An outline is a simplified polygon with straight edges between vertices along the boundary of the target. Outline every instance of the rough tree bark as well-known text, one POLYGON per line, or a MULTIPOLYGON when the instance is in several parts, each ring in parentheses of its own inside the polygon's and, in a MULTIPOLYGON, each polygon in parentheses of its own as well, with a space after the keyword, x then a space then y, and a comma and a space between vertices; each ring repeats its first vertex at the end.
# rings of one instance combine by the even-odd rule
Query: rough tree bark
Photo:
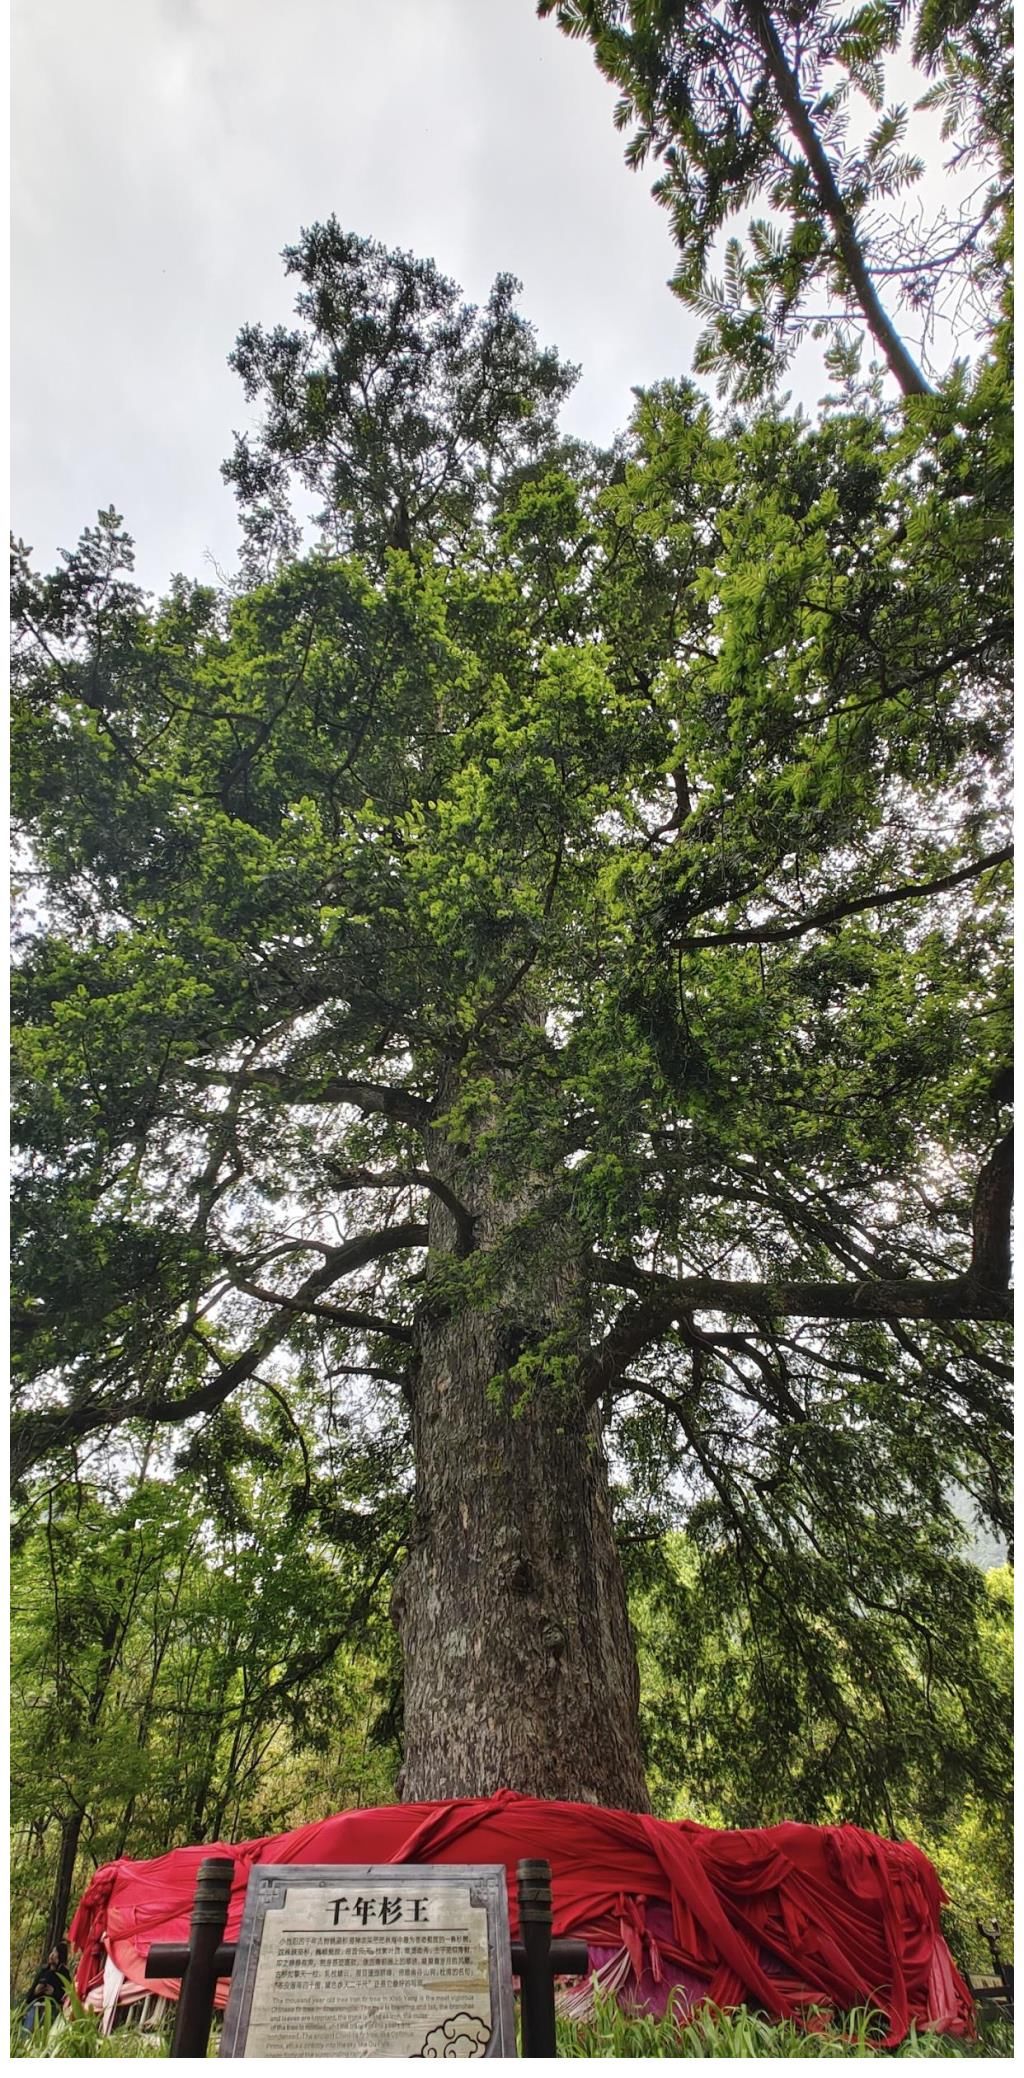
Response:
MULTIPOLYGON (((577 1271, 572 1237, 547 1232, 545 1283, 509 1276, 487 1306, 433 1301, 429 1271, 411 1377, 417 1491, 409 1556, 395 1588, 393 1611, 404 1651, 406 1740, 401 1788, 406 1801, 488 1794, 501 1788, 639 1810, 649 1809, 638 1723, 638 1677, 622 1573, 615 1544, 599 1416, 585 1405, 582 1365, 576 1377, 571 1353, 555 1377, 538 1376, 517 1413, 511 1392, 494 1385, 511 1364, 572 1316, 572 1288, 577 1271)), ((430 1161, 474 1214, 476 1241, 492 1250, 529 1205, 529 1194, 502 1203, 483 1176, 464 1162, 454 1172, 449 1147, 434 1145, 430 1161)), ((459 1238, 451 1211, 436 1198, 430 1213, 431 1254, 449 1262, 459 1238)))

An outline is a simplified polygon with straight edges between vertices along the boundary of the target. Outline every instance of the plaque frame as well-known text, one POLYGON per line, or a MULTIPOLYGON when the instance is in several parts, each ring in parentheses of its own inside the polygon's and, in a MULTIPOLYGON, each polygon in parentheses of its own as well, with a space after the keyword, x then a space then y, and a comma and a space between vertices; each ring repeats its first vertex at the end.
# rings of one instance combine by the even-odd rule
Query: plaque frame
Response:
MULTIPOLYGON (((488 1971, 492 2032, 484 2056, 515 2057, 517 2053, 512 1990, 512 1962, 505 1865, 501 1864, 256 1864, 250 1870, 219 2051, 221 2057, 244 2058, 267 1912, 281 1908, 289 1891, 336 1890, 340 1884, 413 1893, 426 1885, 470 1890, 472 1904, 486 1911, 488 1971)), ((341 2045, 327 2054, 340 2058, 353 2053, 341 2045)), ((379 2054, 383 2057, 393 2053, 382 2047, 379 2054)), ((280 2053, 295 2056, 295 2050, 280 2053)))

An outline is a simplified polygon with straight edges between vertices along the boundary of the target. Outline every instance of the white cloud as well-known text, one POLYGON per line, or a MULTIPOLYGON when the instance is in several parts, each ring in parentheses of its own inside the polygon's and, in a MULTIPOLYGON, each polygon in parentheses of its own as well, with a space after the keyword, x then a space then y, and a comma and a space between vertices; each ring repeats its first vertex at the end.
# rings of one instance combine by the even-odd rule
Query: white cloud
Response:
MULTIPOLYGON (((588 43, 570 43, 525 0, 68 0, 21 0, 14 17, 13 248, 13 523, 46 567, 105 503, 114 502, 137 537, 142 580, 160 588, 175 568, 202 575, 204 549, 230 567, 237 540, 233 501, 218 473, 245 405, 225 360, 241 323, 287 319, 292 302, 278 255, 303 226, 335 212, 348 229, 431 256, 477 300, 503 268, 524 279, 522 306, 545 342, 584 367, 566 418, 571 431, 604 440, 626 421, 632 385, 687 372, 698 325, 664 286, 676 261, 666 216, 650 199, 648 179, 628 172, 611 118, 616 91, 597 72, 588 43)), ((823 387, 817 348, 799 355, 792 385, 813 403, 823 387)), ((923 188, 930 202, 946 191, 937 168, 923 188)))
POLYGON ((348 228, 432 256, 477 299, 502 268, 524 278, 523 307, 542 337, 585 368, 569 422, 584 435, 607 438, 627 416, 631 384, 686 367, 695 326, 664 286, 674 261, 667 225, 641 182, 627 172, 611 121, 612 92, 583 49, 536 20, 529 0, 199 0, 23 1, 14 20, 14 525, 47 565, 104 503, 115 502, 137 537, 143 581, 160 587, 175 567, 202 575, 204 548, 230 565, 236 541, 233 503, 218 474, 244 403, 225 358, 243 321, 285 319, 291 302, 278 255, 304 225, 335 211, 348 228))

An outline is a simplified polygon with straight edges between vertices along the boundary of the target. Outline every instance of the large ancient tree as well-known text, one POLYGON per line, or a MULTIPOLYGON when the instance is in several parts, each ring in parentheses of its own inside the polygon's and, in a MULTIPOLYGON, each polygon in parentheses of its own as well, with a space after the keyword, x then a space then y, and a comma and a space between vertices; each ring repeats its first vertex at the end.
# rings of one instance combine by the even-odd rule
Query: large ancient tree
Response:
POLYGON ((1006 379, 1000 338, 942 391, 890 409, 854 386, 813 426, 775 405, 719 423, 696 390, 669 382, 639 397, 631 426, 607 454, 559 438, 555 417, 572 373, 536 346, 501 278, 485 311, 468 310, 435 269, 345 235, 332 220, 286 256, 300 287, 296 330, 245 330, 233 356, 259 420, 229 462, 246 529, 244 578, 224 592, 180 580, 153 606, 131 584, 129 542, 108 513, 49 578, 15 557, 17 788, 29 889, 15 985, 20 1036, 16 1472, 57 1476, 123 1424, 245 1453, 258 1391, 308 1413, 296 1502, 320 1522, 354 1502, 336 1470, 346 1434, 416 1473, 392 1601, 403 1650, 406 1797, 517 1789, 644 1807, 635 1668, 608 1476, 673 1506, 748 1610, 770 1607, 825 1704, 839 1671, 885 1691, 873 1622, 885 1611, 921 1672, 922 1705, 964 1665, 964 1577, 946 1497, 954 1481, 1005 1524, 1010 1147, 1003 921, 1009 853, 1001 780, 1007 722, 1006 379), (295 495, 318 505, 319 545, 301 553, 295 495))

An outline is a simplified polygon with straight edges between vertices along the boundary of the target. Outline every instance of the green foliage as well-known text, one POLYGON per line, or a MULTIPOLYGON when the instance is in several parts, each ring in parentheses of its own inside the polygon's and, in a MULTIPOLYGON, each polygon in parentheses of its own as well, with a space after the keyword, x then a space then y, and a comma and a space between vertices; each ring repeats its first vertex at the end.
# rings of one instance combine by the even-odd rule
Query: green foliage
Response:
POLYGON ((917 1550, 912 1585, 893 1581, 893 1545, 903 1549, 897 1526, 878 1509, 873 1547, 866 1536, 846 1562, 856 1567, 856 1609, 837 1626, 834 1570, 840 1561, 841 1529, 833 1541, 826 1521, 769 1576, 757 1563, 752 1540, 721 1540, 699 1524, 685 1543, 673 1538, 647 1558, 647 1588, 635 1600, 652 1779, 672 1815, 680 1815, 680 1791, 688 1812, 727 1826, 829 1819, 907 1832, 922 1845, 953 1833, 974 1801, 995 1827, 1008 1821, 1012 1747, 1012 1662, 1008 1622, 992 1617, 993 1591, 974 1566, 945 1552, 939 1527, 917 1550))
MULTIPOLYGON (((984 1976, 992 1973, 991 1953, 978 1931, 978 1920, 999 1925, 999 1949, 1008 1958, 1013 1952, 1014 1900, 1014 1860, 1009 1781, 1003 1791, 991 1797, 968 1793, 960 1799, 951 1796, 944 1814, 941 1797, 921 1796, 900 1815, 907 1830, 932 1857, 950 1901, 943 1921, 950 1944, 961 1966, 984 1976)), ((1009 1566, 988 1571, 979 1619, 979 1648, 988 1663, 992 1692, 1001 1686, 1005 1699, 1006 1728, 1003 1734, 1002 1757, 1005 1773, 1009 1774, 1011 1696, 1013 1688, 1013 1575, 1009 1566)), ((975 1736, 984 1737, 989 1728, 974 1722, 975 1736)))
POLYGON ((16 2010, 11 2020, 10 2053, 12 2059, 20 2057, 122 2057, 165 2056, 170 2044, 164 2032, 144 2032, 136 2026, 124 2027, 107 2037, 101 2036, 99 2016, 83 2007, 74 1990, 70 1988, 64 2010, 40 2021, 28 2034, 23 2027, 20 2013, 16 2010))
MULTIPOLYGON (((992 1961, 975 1922, 997 1919, 1005 1952, 1011 1953, 1013 1917, 1012 1784, 1012 1575, 1007 1567, 983 1574, 965 1565, 957 1599, 943 1606, 909 1598, 902 1611, 861 1592, 856 1620, 834 1628, 828 1612, 835 1602, 804 1574, 783 1602, 750 1567, 734 1581, 728 1552, 703 1539, 671 1537, 644 1550, 630 1604, 641 1670, 641 1710, 653 1805, 663 1816, 742 1826, 792 1821, 858 1824, 913 1841, 930 1854, 949 1897, 944 1927, 961 1967, 988 1975, 992 1961)), ((932 1588, 950 1592, 945 1570, 936 1567, 932 1588)))
POLYGON ((668 211, 680 257, 673 288, 707 323, 694 363, 738 398, 750 400, 772 389, 806 336, 830 341, 830 372, 852 389, 857 383, 864 326, 906 395, 929 387, 895 329, 887 305, 929 335, 937 318, 991 311, 1006 275, 998 244, 1012 195, 1012 18, 1004 0, 975 9, 958 0, 869 1, 851 11, 824 0, 792 9, 764 0, 705 0, 681 9, 674 0, 538 0, 539 15, 554 15, 567 36, 589 38, 600 70, 620 89, 615 126, 630 130, 627 164, 660 166, 652 192, 668 211), (918 108, 941 108, 951 171, 977 167, 977 182, 959 211, 912 212, 904 199, 925 171, 919 155, 905 149, 909 109, 888 95, 908 38, 920 89, 918 108), (724 238, 721 276, 711 272, 724 238))
MULTIPOLYGON (((662 2020, 624 2013, 613 2000, 598 1998, 595 2016, 590 2022, 559 2021, 558 2048, 559 2056, 650 2057, 751 2057, 878 2056, 887 2027, 883 2017, 864 2008, 842 2016, 809 2013, 807 2027, 773 2020, 745 2009, 724 2012, 708 2006, 700 2007, 690 2020, 682 2020, 670 2011, 662 2020)), ((996 2025, 977 2044, 919 2032, 913 2024, 905 2040, 889 2054, 901 2057, 930 2056, 1013 2055, 1012 2026, 996 2025)))

